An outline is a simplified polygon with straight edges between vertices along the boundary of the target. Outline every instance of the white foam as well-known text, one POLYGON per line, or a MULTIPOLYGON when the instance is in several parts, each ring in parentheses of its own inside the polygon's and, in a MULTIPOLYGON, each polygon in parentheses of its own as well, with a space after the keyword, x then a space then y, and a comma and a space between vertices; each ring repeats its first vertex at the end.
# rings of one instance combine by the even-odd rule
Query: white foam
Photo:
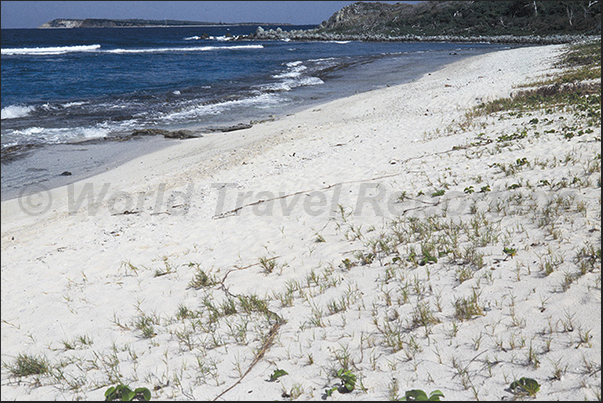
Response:
POLYGON ((43 132, 44 130, 43 128, 33 126, 35 127, 30 127, 26 129, 13 131, 14 134, 17 134, 23 136, 30 136, 39 134, 43 132))
POLYGON ((81 102, 71 102, 63 104, 63 107, 66 108, 72 107, 79 106, 87 104, 87 102, 79 101, 81 102))
POLYGON ((180 111, 170 113, 161 119, 163 119, 175 121, 210 115, 217 115, 235 107, 244 107, 253 106, 262 108, 263 107, 268 107, 280 101, 277 96, 270 94, 262 94, 255 97, 246 98, 238 100, 228 101, 212 104, 195 105, 180 111))
POLYGON ((301 63, 303 62, 298 61, 296 62, 291 62, 286 64, 289 68, 289 70, 283 73, 274 75, 271 77, 276 78, 296 78, 300 76, 301 76, 302 72, 308 68, 302 64, 301 63))
POLYGON ((98 51, 102 46, 98 44, 93 45, 82 45, 59 47, 47 47, 25 48, 13 48, 1 49, 1 55, 51 55, 68 53, 73 52, 85 52, 98 51))
POLYGON ((219 41, 229 41, 235 39, 232 37, 220 36, 216 37, 214 36, 210 36, 209 39, 219 41))
POLYGON ((30 114, 35 108, 32 106, 11 105, 7 107, 1 109, 1 120, 8 119, 12 119, 24 117, 30 114))
POLYGON ((289 91, 296 87, 307 86, 319 85, 324 84, 324 81, 317 77, 308 76, 308 77, 287 79, 280 82, 261 86, 262 90, 277 91, 289 91))
POLYGON ((103 52, 110 53, 124 54, 127 53, 151 53, 174 52, 208 51, 223 50, 244 50, 263 49, 263 45, 234 45, 232 46, 212 46, 192 47, 170 48, 160 48, 138 49, 116 49, 106 50, 103 52))
POLYGON ((67 143, 81 140, 107 137, 113 130, 109 127, 103 124, 92 127, 58 128, 50 128, 32 127, 22 130, 17 130, 10 134, 20 140, 30 138, 34 142, 40 141, 53 144, 60 143, 67 143))

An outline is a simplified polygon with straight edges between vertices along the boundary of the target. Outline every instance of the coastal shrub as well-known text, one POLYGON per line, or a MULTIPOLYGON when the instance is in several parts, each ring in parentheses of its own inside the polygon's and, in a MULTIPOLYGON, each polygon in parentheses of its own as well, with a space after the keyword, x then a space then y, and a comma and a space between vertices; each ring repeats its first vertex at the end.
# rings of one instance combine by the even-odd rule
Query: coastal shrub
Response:
POLYGON ((151 393, 148 388, 141 387, 134 390, 127 386, 122 384, 118 384, 120 385, 109 387, 105 392, 105 401, 112 401, 119 400, 124 401, 143 400, 147 401, 151 400, 151 393))

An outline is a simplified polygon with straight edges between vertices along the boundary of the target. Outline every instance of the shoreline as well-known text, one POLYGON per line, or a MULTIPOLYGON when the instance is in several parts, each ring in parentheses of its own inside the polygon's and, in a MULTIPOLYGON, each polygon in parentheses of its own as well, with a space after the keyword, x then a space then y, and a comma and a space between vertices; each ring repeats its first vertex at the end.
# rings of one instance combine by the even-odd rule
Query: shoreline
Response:
POLYGON ((2 165, 3 175, 3 181, 16 182, 15 177, 21 176, 21 184, 11 186, 3 184, 2 195, 2 201, 14 199, 26 195, 29 188, 38 191, 42 188, 48 190, 66 185, 89 178, 99 173, 113 168, 133 158, 170 146, 173 141, 157 136, 146 136, 146 138, 134 137, 125 139, 109 138, 102 138, 71 143, 48 144, 35 147, 31 146, 22 151, 16 151, 17 155, 9 154, 3 157, 2 165))
POLYGON ((541 386, 537 400, 595 399, 600 391, 600 259, 589 260, 590 250, 600 239, 600 127, 583 135, 563 136, 563 126, 584 125, 576 115, 563 111, 489 115, 467 122, 466 112, 475 106, 516 93, 520 85, 540 79, 555 71, 554 63, 566 46, 549 45, 492 52, 454 62, 411 82, 342 98, 237 132, 236 141, 226 132, 186 141, 131 160, 113 170, 22 200, 2 201, 2 399, 102 399, 105 390, 118 381, 152 390, 153 400, 384 399, 403 396, 407 389, 442 390, 445 400, 498 400, 515 398, 508 385, 520 377, 535 378, 541 386), (15 378, 10 371, 19 355, 46 360, 51 373, 15 378), (339 369, 351 370, 358 378, 354 391, 346 395, 337 391, 339 369), (289 373, 272 382, 270 377, 279 368, 289 373))
POLYGON ((380 34, 345 34, 322 32, 318 29, 300 30, 292 30, 288 31, 272 28, 265 31, 260 25, 255 33, 236 39, 239 40, 287 40, 302 41, 306 40, 315 41, 355 41, 378 42, 423 42, 478 43, 538 45, 563 44, 599 39, 599 35, 575 34, 531 35, 473 35, 469 36, 457 35, 420 35, 410 34, 395 36, 380 34))
MULTIPOLYGON (((235 131, 269 121, 281 119, 291 114, 351 95, 371 91, 373 86, 384 87, 409 82, 462 58, 470 57, 485 51, 472 49, 452 52, 436 52, 427 60, 417 60, 411 56, 399 56, 393 55, 373 60, 368 64, 345 69, 345 78, 324 79, 324 84, 297 88, 292 91, 291 95, 295 100, 291 105, 275 110, 270 110, 270 116, 265 113, 243 117, 233 116, 231 120, 200 124, 157 125, 156 129, 149 129, 142 125, 138 132, 147 132, 144 136, 135 136, 136 129, 132 133, 68 143, 33 145, 24 144, 20 146, 23 150, 2 154, 3 173, 2 200, 7 200, 27 194, 29 187, 38 192, 41 186, 47 190, 72 183, 123 163, 128 159, 162 148, 169 137, 180 137, 180 141, 189 141, 191 137, 203 137, 210 133, 235 131), (365 76, 368 68, 375 70, 367 80, 365 76), (78 150, 74 159, 70 154, 72 150, 78 150), (61 176, 62 172, 69 172, 73 175, 61 176), (166 136, 166 140, 152 138, 166 136), (22 183, 13 183, 20 177, 22 183), (152 136, 152 130, 158 132, 152 136), (188 135, 179 136, 180 132, 188 135), (398 71, 397 75, 390 71, 398 71)), ((484 52, 497 51, 493 49, 484 52)))

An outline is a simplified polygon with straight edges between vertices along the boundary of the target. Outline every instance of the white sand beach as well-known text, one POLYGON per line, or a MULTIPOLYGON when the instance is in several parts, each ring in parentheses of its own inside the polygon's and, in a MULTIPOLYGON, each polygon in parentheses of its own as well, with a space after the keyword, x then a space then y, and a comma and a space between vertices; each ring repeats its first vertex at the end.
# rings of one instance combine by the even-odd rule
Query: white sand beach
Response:
POLYGON ((408 389, 441 390, 444 400, 500 400, 517 398, 508 387, 523 376, 541 384, 535 400, 587 400, 601 398, 601 265, 592 255, 600 248, 600 126, 588 131, 577 112, 558 110, 466 118, 466 112, 480 103, 508 96, 524 85, 556 71, 553 65, 566 46, 552 45, 507 50, 464 59, 412 82, 337 100, 249 129, 186 140, 75 184, 2 202, 1 260, 2 400, 103 400, 105 389, 118 383, 151 389, 153 400, 384 400, 402 397, 408 389), (19 355, 44 359, 51 370, 46 374, 17 377, 10 371, 19 355), (340 369, 350 370, 357 379, 353 392, 325 394, 340 383, 335 374, 340 369), (276 369, 288 374, 269 381, 276 369), (570 126, 576 136, 564 136, 570 126))

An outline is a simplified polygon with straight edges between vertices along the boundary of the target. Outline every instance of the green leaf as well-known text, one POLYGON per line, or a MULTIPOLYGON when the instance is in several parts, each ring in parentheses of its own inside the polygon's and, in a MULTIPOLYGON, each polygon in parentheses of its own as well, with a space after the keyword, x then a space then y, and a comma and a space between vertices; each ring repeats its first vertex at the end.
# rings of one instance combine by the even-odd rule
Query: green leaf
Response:
POLYGON ((325 390, 326 395, 330 397, 334 391, 338 389, 337 387, 333 387, 333 388, 325 390))
POLYGON ((147 401, 151 400, 151 393, 149 389, 147 388, 142 387, 140 388, 135 389, 135 394, 141 394, 145 401, 147 401))
POLYGON ((274 381, 280 377, 286 375, 288 375, 288 372, 282 369, 278 369, 274 371, 270 377, 270 381, 274 381))
POLYGON ((124 391, 121 392, 121 400, 124 401, 132 401, 136 394, 135 392, 126 387, 124 391))
POLYGON ((423 390, 413 389, 415 390, 410 390, 405 392, 405 396, 400 400, 409 401, 427 401, 429 400, 427 395, 423 390))
POLYGON ((530 396, 534 396, 540 389, 540 386, 536 380, 529 378, 522 377, 522 378, 511 383, 510 388, 514 393, 527 394, 530 396))
POLYGON ((440 397, 444 397, 443 393, 439 390, 435 390, 431 392, 429 397, 429 401, 440 401, 440 397))
POLYGON ((104 395, 106 401, 111 401, 115 399, 116 397, 116 388, 112 386, 106 390, 104 395))

